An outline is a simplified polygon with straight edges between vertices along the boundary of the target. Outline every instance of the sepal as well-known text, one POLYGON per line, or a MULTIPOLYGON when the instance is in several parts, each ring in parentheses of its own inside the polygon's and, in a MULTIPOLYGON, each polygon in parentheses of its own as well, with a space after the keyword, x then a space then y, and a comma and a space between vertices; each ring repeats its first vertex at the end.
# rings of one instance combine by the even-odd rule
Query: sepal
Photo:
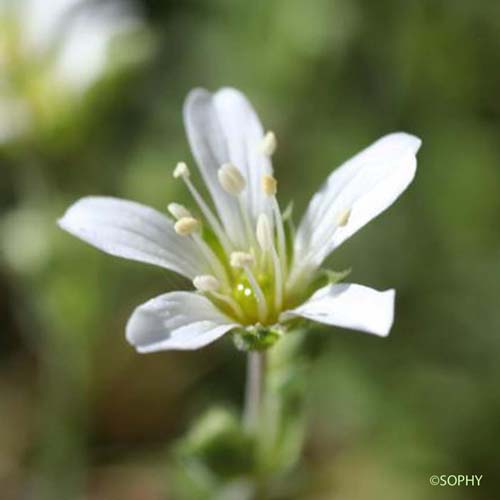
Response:
POLYGON ((233 340, 237 349, 245 352, 254 350, 261 351, 266 350, 273 346, 285 333, 285 330, 277 325, 269 327, 258 324, 237 329, 233 331, 233 340))

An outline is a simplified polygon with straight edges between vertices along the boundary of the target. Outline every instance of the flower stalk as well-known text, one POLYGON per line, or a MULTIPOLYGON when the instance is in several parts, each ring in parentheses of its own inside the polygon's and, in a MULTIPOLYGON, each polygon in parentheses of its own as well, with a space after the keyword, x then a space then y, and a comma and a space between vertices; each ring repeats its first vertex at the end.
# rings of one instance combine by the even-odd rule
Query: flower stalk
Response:
POLYGON ((251 433, 255 433, 258 428, 260 418, 262 415, 262 407, 266 383, 266 368, 267 362, 266 355, 266 351, 260 351, 254 350, 247 353, 247 368, 243 420, 245 428, 251 433))

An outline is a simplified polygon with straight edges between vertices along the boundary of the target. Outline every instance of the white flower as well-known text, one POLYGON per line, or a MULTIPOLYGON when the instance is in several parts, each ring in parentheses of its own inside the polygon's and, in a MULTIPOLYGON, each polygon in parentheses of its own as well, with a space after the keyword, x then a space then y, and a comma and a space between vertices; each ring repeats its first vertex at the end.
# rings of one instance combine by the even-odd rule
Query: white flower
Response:
MULTIPOLYGON (((54 116, 60 108, 78 101, 92 85, 105 74, 110 61, 110 51, 112 44, 122 36, 138 32, 145 27, 139 13, 128 4, 115 0, 100 2, 85 0, 0 0, 0 144, 16 139, 29 131, 39 123, 41 117, 54 116)), ((128 51, 121 59, 119 64, 134 59, 128 51)))
POLYGON ((298 317, 384 336, 388 334, 393 322, 394 289, 381 292, 358 284, 328 284, 315 291, 311 289, 316 282, 324 259, 344 241, 393 203, 413 179, 416 168, 416 153, 421 143, 420 139, 405 133, 394 133, 383 137, 335 170, 312 199, 293 237, 285 224, 276 198, 277 184, 274 177, 270 158, 276 146, 275 134, 265 133, 256 114, 244 95, 235 89, 224 88, 213 94, 201 89, 194 90, 188 95, 184 108, 184 118, 190 145, 215 206, 213 210, 194 185, 187 165, 179 162, 174 176, 189 189, 207 226, 202 232, 202 220, 180 205, 169 205, 174 220, 155 210, 130 201, 106 197, 86 197, 73 204, 58 222, 63 229, 110 254, 157 265, 181 274, 194 281, 195 292, 180 291, 163 294, 141 305, 133 312, 126 329, 127 340, 142 353, 168 349, 195 349, 210 343, 233 329, 244 327, 250 332, 283 325, 298 317))
POLYGON ((56 48, 52 69, 57 81, 77 91, 84 90, 102 74, 107 61, 107 53, 110 43, 117 35, 136 30, 141 22, 138 16, 130 7, 114 0, 101 4, 85 0, 50 0, 17 0, 15 14, 20 17, 22 36, 22 48, 26 55, 40 60, 56 48))

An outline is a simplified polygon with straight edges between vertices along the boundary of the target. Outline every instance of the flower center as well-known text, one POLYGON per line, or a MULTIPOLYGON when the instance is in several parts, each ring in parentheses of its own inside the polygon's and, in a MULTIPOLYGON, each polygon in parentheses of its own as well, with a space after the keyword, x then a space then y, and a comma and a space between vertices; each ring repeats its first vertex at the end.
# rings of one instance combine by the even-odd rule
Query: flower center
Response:
MULTIPOLYGON (((276 198, 277 180, 271 175, 262 175, 261 188, 267 200, 263 211, 256 220, 249 212, 243 194, 247 186, 246 180, 238 168, 231 163, 224 163, 218 171, 217 178, 223 190, 236 199, 246 237, 247 248, 236 248, 224 229, 222 224, 191 181, 189 167, 182 161, 175 168, 173 177, 183 179, 209 226, 211 231, 202 231, 200 221, 194 217, 188 209, 176 203, 171 203, 167 209, 176 221, 174 228, 180 236, 192 238, 203 254, 212 273, 196 277, 193 283, 198 292, 206 295, 223 311, 245 325, 257 324, 272 325, 277 321, 286 299, 286 289, 291 257, 287 255, 285 230, 282 215, 276 198)), ((268 132, 262 141, 261 150, 265 155, 271 155, 276 147, 276 138, 272 132, 268 132)))

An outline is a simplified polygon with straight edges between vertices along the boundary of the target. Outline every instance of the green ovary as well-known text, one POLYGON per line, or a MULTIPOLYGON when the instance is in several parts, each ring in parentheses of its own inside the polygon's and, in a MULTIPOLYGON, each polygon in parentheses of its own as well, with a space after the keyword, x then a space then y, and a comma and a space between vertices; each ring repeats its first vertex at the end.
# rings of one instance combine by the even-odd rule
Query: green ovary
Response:
MULTIPOLYGON (((249 325, 259 323, 257 299, 249 281, 242 272, 233 282, 232 291, 232 296, 238 303, 242 309, 245 315, 244 324, 249 325)), ((261 273, 256 278, 264 294, 267 303, 268 313, 265 324, 272 324, 276 322, 279 311, 276 311, 274 305, 274 286, 273 281, 270 276, 261 273)))

